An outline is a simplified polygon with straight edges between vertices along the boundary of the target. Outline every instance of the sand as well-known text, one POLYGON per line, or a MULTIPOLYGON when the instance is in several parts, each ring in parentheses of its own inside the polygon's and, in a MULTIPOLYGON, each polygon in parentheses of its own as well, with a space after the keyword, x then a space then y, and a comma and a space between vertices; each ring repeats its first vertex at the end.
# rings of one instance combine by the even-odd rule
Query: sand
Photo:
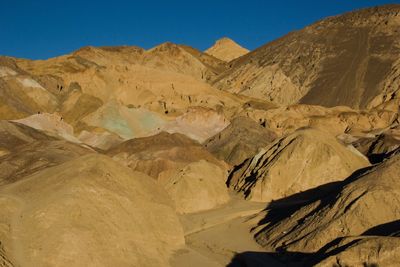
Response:
POLYGON ((192 266, 240 266, 235 258, 235 254, 241 254, 245 252, 258 252, 260 253, 257 257, 249 256, 244 258, 251 263, 260 263, 263 265, 249 265, 252 266, 283 266, 271 257, 266 256, 261 252, 266 252, 262 247, 255 242, 250 231, 252 224, 251 218, 265 207, 265 203, 256 203, 243 201, 232 195, 233 199, 222 207, 209 211, 186 215, 180 217, 185 233, 186 247, 176 252, 174 256, 171 260, 171 266, 177 267, 192 266))

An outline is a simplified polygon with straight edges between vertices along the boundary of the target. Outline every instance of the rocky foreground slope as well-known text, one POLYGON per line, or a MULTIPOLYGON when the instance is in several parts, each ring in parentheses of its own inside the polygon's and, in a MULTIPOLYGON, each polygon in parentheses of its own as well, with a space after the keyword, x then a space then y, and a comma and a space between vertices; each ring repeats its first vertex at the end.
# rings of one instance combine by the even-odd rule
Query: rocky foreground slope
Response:
MULTIPOLYGON (((372 255, 378 253, 381 247, 388 250, 396 249, 398 240, 394 238, 371 238, 370 236, 379 235, 388 236, 393 234, 376 230, 382 225, 391 223, 399 219, 399 188, 398 183, 400 155, 396 154, 389 159, 373 167, 366 168, 354 174, 320 197, 309 203, 286 208, 286 216, 266 217, 262 220, 257 228, 256 238, 260 244, 271 248, 289 252, 318 253, 321 249, 329 257, 343 258, 344 262, 361 265, 368 255, 372 256, 367 262, 378 264, 380 260, 385 261, 387 257, 395 257, 390 253, 381 257, 372 255), (371 251, 361 252, 363 246, 370 247, 371 251), (335 247, 344 247, 340 250, 335 249, 335 247), (383 246, 378 246, 379 242, 383 242, 383 246), (343 237, 350 237, 346 239, 339 240, 343 237), (371 244, 376 244, 376 247, 371 247, 371 244), (350 253, 354 253, 353 260, 350 253)), ((399 231, 395 228, 394 232, 399 231)))
POLYGON ((1 188, 0 195, 2 222, 1 241, 10 260, 17 266, 105 266, 117 265, 121 266, 138 265, 142 266, 167 265, 169 253, 184 244, 183 232, 167 194, 153 182, 151 178, 122 166, 105 156, 95 155, 87 155, 57 166, 43 170, 14 183, 1 188), (163 223, 158 223, 162 217, 163 223))
POLYGON ((347 147, 341 144, 327 133, 313 129, 301 129, 272 143, 263 148, 253 157, 246 160, 232 171, 226 185, 242 194, 249 200, 269 202, 273 200, 279 199, 325 184, 345 179, 353 172, 369 165, 368 160, 359 152, 351 146, 347 147))

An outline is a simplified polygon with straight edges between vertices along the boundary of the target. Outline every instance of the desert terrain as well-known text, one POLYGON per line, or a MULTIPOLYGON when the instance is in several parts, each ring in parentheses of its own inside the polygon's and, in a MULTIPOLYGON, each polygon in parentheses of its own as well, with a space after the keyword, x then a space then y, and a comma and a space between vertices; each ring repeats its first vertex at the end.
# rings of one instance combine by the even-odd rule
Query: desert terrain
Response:
POLYGON ((387 5, 359 10, 324 19, 250 51, 225 36, 204 52, 187 45, 166 42, 149 49, 132 46, 83 47, 71 53, 45 60, 37 60, 0 56, 0 267, 96 266, 245 267, 272 266, 400 266, 400 5, 387 5))

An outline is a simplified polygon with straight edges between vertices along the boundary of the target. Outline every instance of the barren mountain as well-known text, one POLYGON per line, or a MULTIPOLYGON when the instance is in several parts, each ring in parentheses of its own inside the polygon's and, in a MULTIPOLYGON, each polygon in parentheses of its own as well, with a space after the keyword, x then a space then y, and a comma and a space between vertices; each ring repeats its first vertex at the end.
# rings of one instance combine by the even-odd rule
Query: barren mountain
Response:
POLYGON ((18 119, 38 113, 56 113, 67 123, 73 127, 75 138, 82 132, 100 131, 109 134, 115 134, 124 139, 153 135, 160 131, 184 132, 201 141, 206 139, 225 127, 224 116, 230 117, 244 99, 212 88, 207 81, 224 70, 227 66, 224 62, 190 47, 166 43, 148 50, 135 47, 86 47, 67 55, 47 60, 35 61, 3 57, 0 62, 0 92, 3 96, 1 106, 3 119, 18 119), (203 122, 211 116, 215 116, 215 125, 203 122), (194 123, 198 124, 197 129, 191 129, 194 123), (209 131, 205 130, 207 126, 211 127, 209 131))
POLYGON ((398 55, 400 51, 400 5, 390 5, 356 11, 322 20, 299 31, 293 32, 261 47, 242 57, 230 63, 232 67, 217 78, 215 86, 228 91, 268 100, 283 105, 297 103, 314 104, 328 106, 346 105, 355 108, 364 108, 376 97, 383 92, 397 90, 396 88, 388 88, 393 79, 398 80, 399 76, 394 73, 398 66, 398 55))
POLYGON ((120 144, 108 152, 114 159, 136 171, 139 171, 149 175, 155 179, 163 186, 174 201, 177 212, 182 213, 198 212, 202 210, 214 208, 225 203, 230 199, 225 184, 228 167, 226 163, 216 158, 195 141, 181 134, 171 134, 163 132, 154 136, 129 140, 120 144))
POLYGON ((204 53, 190 46, 166 42, 149 49, 132 46, 84 47, 68 54, 45 60, 32 60, 0 56, 0 266, 170 266, 174 267, 201 266, 398 266, 400 230, 400 187, 399 182, 400 154, 400 5, 388 5, 355 11, 325 19, 262 46, 250 52, 228 38, 222 38, 204 53))
POLYGON ((189 163, 204 160, 222 167, 227 166, 224 162, 217 159, 197 142, 181 134, 171 134, 163 132, 153 136, 133 139, 126 141, 111 149, 106 153, 115 159, 121 162, 125 165, 137 171, 143 172, 152 177, 158 179, 160 174, 171 169, 177 169, 183 167, 189 163))
POLYGON ((242 47, 238 44, 232 40, 226 37, 225 37, 216 41, 214 45, 206 50, 205 53, 226 62, 229 62, 248 53, 250 51, 247 49, 242 47))
POLYGON ((316 252, 324 246, 339 237, 354 236, 360 235, 374 227, 397 220, 399 216, 399 194, 398 177, 400 160, 399 155, 395 155, 391 158, 378 165, 356 173, 347 179, 332 192, 324 194, 316 200, 306 205, 302 205, 294 210, 287 207, 286 211, 291 211, 287 216, 280 219, 265 218, 258 229, 257 240, 266 247, 278 248, 289 251, 306 252, 316 252))
POLYGON ((282 138, 263 148, 253 157, 248 159, 234 169, 228 179, 227 183, 230 187, 244 195, 248 199, 256 201, 263 201, 267 202, 292 195, 320 185, 337 181, 342 180, 347 177, 356 170, 369 165, 369 161, 351 146, 347 147, 341 144, 333 137, 328 133, 312 129, 301 129, 291 134, 282 138))

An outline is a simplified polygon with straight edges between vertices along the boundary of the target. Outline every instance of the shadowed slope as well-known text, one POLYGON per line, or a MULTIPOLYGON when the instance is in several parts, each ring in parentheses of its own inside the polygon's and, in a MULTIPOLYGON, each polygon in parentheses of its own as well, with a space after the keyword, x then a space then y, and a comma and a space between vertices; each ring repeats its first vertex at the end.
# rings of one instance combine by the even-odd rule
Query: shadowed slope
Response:
POLYGON ((382 85, 389 77, 400 50, 399 42, 400 38, 400 5, 390 5, 366 9, 324 19, 299 31, 290 33, 279 39, 267 44, 232 62, 232 68, 221 75, 217 80, 216 86, 229 91, 272 101, 279 104, 291 104, 296 103, 315 104, 327 106, 345 105, 356 108, 361 107, 366 107, 373 98, 382 92, 382 85))
POLYGON ((254 157, 248 159, 234 169, 230 175, 227 184, 248 199, 267 202, 291 195, 323 184, 341 180, 347 177, 353 172, 358 169, 369 165, 368 160, 355 149, 351 146, 347 147, 339 143, 335 138, 324 132, 314 129, 300 129, 291 134, 276 141, 260 150, 254 157))
POLYGON ((290 216, 279 220, 270 225, 266 224, 259 227, 256 237, 259 243, 265 246, 289 251, 306 252, 315 252, 338 237, 361 235, 369 229, 378 225, 399 219, 399 188, 398 184, 399 156, 395 156, 372 168, 366 169, 348 178, 336 190, 318 198, 310 204, 297 206, 290 216))

